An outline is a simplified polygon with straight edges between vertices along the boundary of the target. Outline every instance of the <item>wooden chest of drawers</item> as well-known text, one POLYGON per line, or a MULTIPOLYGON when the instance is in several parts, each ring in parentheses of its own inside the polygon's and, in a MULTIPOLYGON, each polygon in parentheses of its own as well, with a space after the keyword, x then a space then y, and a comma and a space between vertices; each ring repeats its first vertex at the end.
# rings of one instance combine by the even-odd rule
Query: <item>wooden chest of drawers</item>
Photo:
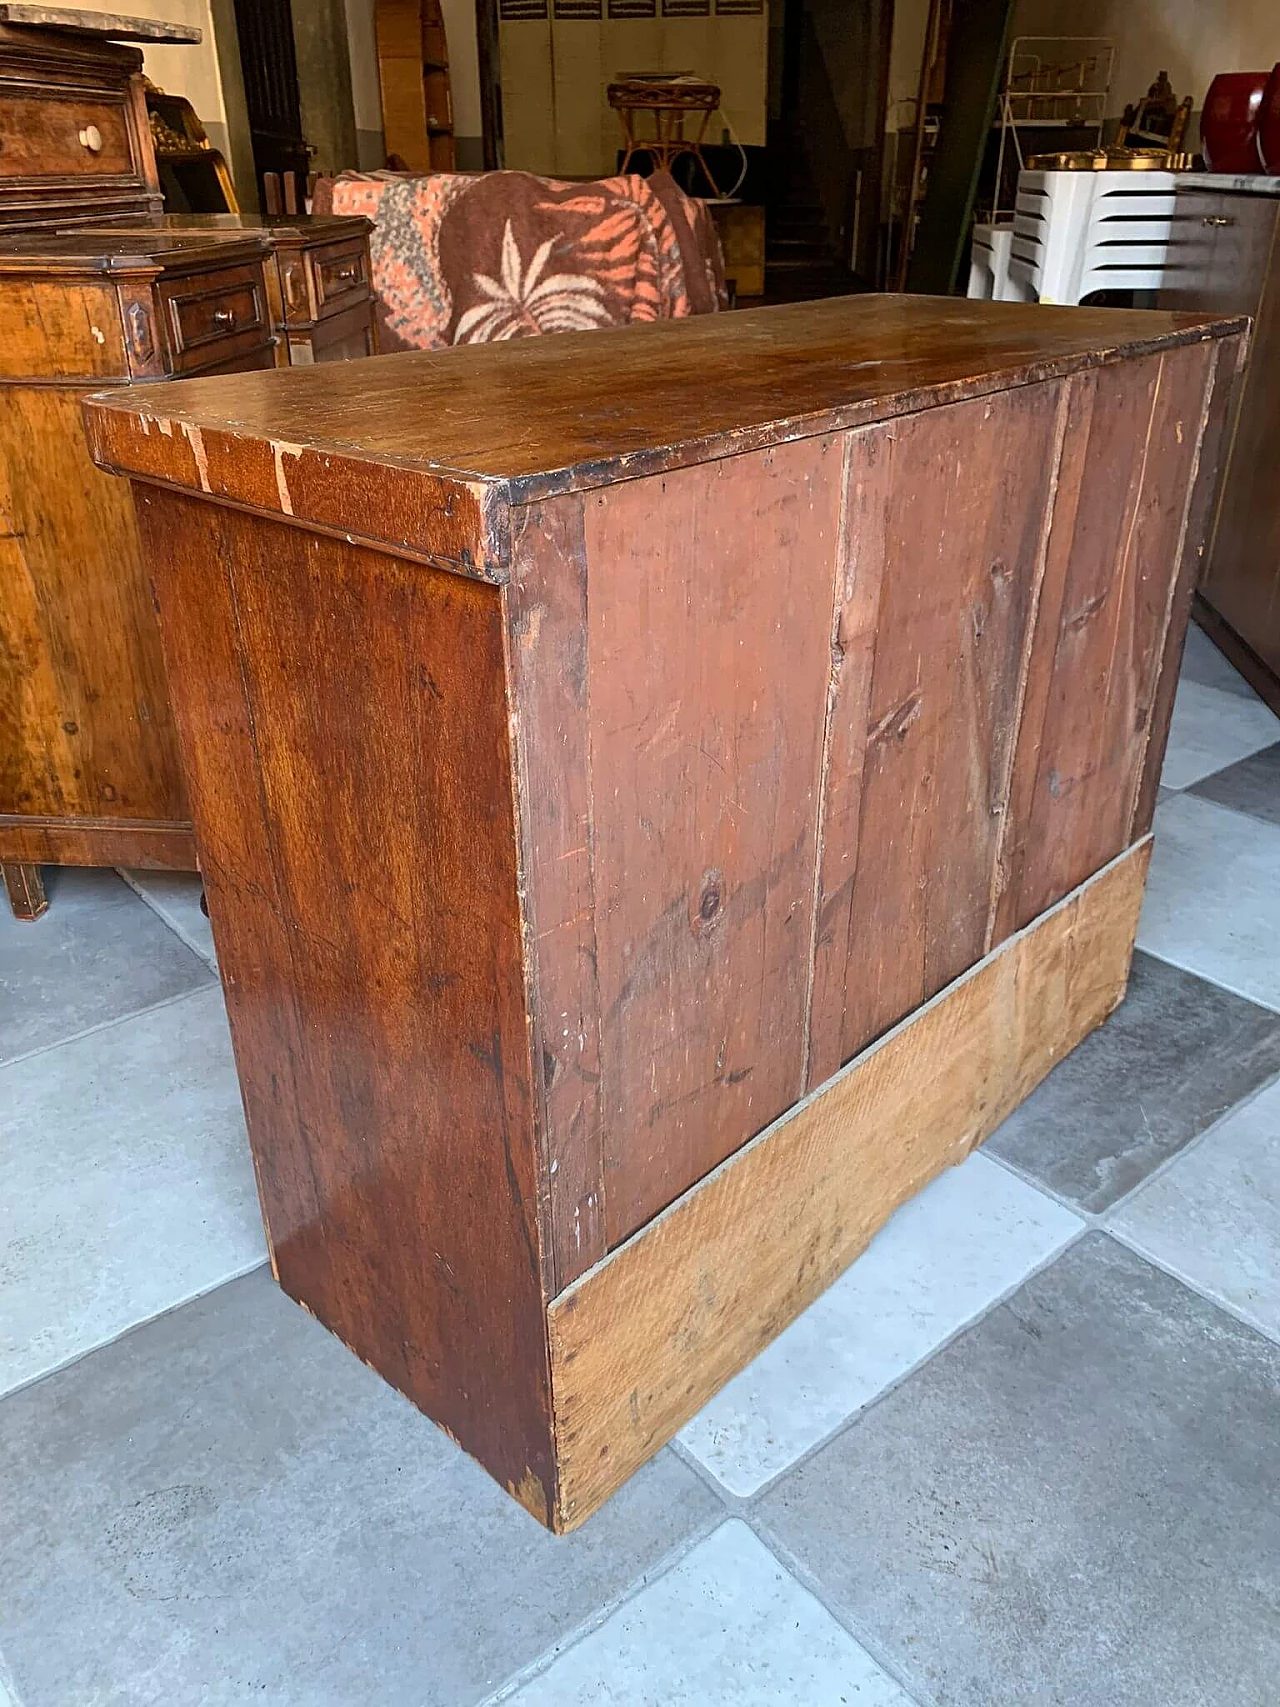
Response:
POLYGON ((129 507, 86 460, 78 402, 87 387, 372 353, 376 339, 364 220, 164 216, 146 112, 139 51, 122 41, 195 42, 199 31, 157 22, 0 1, 0 233, 8 233, 8 252, 0 261, 0 496, 6 533, 0 544, 0 865, 17 911, 32 918, 44 908, 38 864, 69 863, 195 866, 196 858, 150 605, 129 507))
POLYGON ((573 1528, 849 1263, 896 1206, 985 1136, 1122 997, 1136 928, 1161 759, 1240 321, 929 299, 861 297, 694 320, 117 394, 87 405, 98 461, 131 476, 160 619, 273 1262, 280 1282, 555 1529, 573 1528))
POLYGON ((106 384, 158 383, 178 376, 273 366, 264 247, 250 238, 234 244, 170 235, 96 237, 75 233, 0 242, 0 479, 0 863, 17 910, 34 916, 44 905, 36 867, 42 864, 117 864, 195 869, 196 855, 149 589, 141 564, 132 509, 121 488, 94 469, 84 441, 80 399, 106 384))
MULTIPOLYGON (((57 227, 124 214, 159 213, 163 204, 148 127, 139 50, 93 32, 95 16, 30 5, 0 4, 0 229, 39 225, 57 227), (35 18, 53 23, 61 16, 75 28, 36 28, 20 20, 35 18)), ((179 26, 116 18, 110 36, 197 43, 200 31, 179 26)))
POLYGON ((349 359, 376 353, 376 323, 368 245, 371 222, 357 217, 298 215, 260 218, 242 214, 173 214, 146 221, 112 221, 93 229, 104 231, 149 229, 205 236, 209 240, 235 241, 256 237, 266 244, 272 258, 267 270, 268 297, 272 329, 277 338, 276 361, 281 366, 349 359))

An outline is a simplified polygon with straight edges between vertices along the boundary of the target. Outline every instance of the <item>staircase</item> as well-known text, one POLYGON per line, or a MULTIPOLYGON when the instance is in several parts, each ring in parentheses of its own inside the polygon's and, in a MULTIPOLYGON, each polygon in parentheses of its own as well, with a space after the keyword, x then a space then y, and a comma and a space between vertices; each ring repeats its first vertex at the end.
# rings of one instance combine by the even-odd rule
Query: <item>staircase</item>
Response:
POLYGON ((785 120, 770 121, 767 140, 769 169, 766 196, 766 257, 765 300, 769 302, 802 300, 848 293, 862 288, 838 255, 799 127, 785 120))

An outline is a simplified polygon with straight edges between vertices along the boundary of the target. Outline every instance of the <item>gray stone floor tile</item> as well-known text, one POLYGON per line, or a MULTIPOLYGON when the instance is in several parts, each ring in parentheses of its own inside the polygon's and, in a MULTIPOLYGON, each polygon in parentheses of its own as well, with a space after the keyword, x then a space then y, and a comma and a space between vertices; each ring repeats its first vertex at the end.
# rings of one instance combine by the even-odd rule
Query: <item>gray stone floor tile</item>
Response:
POLYGON ((668 1450, 572 1537, 553 1538, 427 1420, 279 1292, 260 1270, 178 1310, 0 1403, 0 1643, 24 1707, 383 1707, 443 1707, 479 1701, 618 1596, 719 1511, 711 1492, 668 1450))
POLYGON ((1139 947, 1266 1006, 1280 1010, 1280 840, 1280 827, 1182 792, 1158 807, 1155 820, 1155 843, 1137 937, 1139 947))
POLYGON ((766 1496, 754 1513, 757 1526, 815 1579, 829 1605, 846 1617, 924 1702, 956 1707, 1273 1707, 1280 1657, 1280 1507, 1274 1455, 1280 1392, 1280 1349, 1101 1233, 1088 1235, 938 1355, 766 1496))
POLYGON ((0 901, 0 1062, 62 1040, 92 1027, 140 1010, 214 981, 213 973, 112 870, 51 868, 45 872, 50 908, 37 922, 15 921, 6 904, 0 901))
POLYGON ((988 1157, 974 1153, 960 1167, 948 1169, 896 1212, 859 1259, 694 1417, 678 1437, 683 1448, 734 1495, 748 1498, 814 1447, 949 1337, 1054 1255, 1082 1229, 1082 1221, 988 1157))
POLYGON ((266 1247, 221 990, 213 986, 0 1068, 0 1393, 26 1382, 266 1260, 266 1247))
POLYGON ((1189 680, 1234 693, 1240 697, 1254 699, 1259 698, 1246 681, 1234 668, 1209 637, 1193 621, 1188 628, 1180 675, 1182 680, 1189 680))
POLYGON ((1158 1166, 1280 1070, 1280 1017, 1179 968, 1137 952, 1126 997, 1120 1008, 1051 1073, 1026 1102, 992 1135, 984 1147, 1087 1213, 1101 1213, 1138 1185, 1158 1166))
POLYGON ((731 1519, 615 1612, 604 1624, 556 1658, 549 1668, 503 1699, 519 1707, 739 1707, 911 1707, 910 1699, 825 1609, 780 1564, 744 1522, 731 1519))
POLYGON ((1118 1209, 1111 1226, 1129 1243, 1255 1323, 1273 1338, 1280 1341, 1280 1084, 1274 1084, 1222 1122, 1196 1148, 1118 1209))
POLYGON ((119 873, 127 884, 209 965, 216 970, 216 955, 209 921, 201 909, 203 883, 199 874, 179 871, 123 870, 119 873))
POLYGON ((1195 783, 1189 791, 1197 796, 1280 826, 1280 741, 1195 783))
POLYGON ((1183 678, 1178 685, 1161 780, 1166 787, 1179 790, 1265 746, 1280 740, 1280 720, 1259 698, 1249 698, 1183 678))

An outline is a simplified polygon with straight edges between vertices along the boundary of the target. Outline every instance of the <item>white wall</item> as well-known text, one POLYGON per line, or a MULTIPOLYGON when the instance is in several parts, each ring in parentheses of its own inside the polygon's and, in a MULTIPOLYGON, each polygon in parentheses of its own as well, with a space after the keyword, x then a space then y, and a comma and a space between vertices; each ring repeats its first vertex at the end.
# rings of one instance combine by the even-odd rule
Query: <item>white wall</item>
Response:
POLYGON ((381 132, 382 119, 374 18, 374 0, 344 0, 349 48, 354 113, 357 132, 381 132))
MULTIPOLYGON (((226 129, 226 114, 215 46, 214 31, 208 0, 131 0, 119 10, 129 16, 139 16, 200 28, 204 38, 197 46, 175 46, 135 44, 143 50, 145 74, 167 93, 188 98, 202 122, 226 129)), ((72 10, 83 11, 102 10, 79 0, 65 0, 72 10)))
POLYGON ((1015 34, 1093 34, 1110 37, 1116 44, 1117 56, 1109 109, 1112 116, 1140 98, 1161 69, 1166 69, 1179 99, 1189 94, 1198 112, 1212 77, 1220 71, 1267 70, 1280 59, 1280 0, 1020 0, 1015 15, 1015 34))

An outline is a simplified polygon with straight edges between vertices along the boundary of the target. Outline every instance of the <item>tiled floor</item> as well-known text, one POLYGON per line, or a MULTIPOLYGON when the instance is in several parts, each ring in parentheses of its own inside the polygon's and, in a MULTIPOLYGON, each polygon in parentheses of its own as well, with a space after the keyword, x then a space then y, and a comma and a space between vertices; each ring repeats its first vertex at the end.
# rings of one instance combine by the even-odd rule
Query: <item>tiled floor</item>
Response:
POLYGON ((1165 777, 1150 890, 1129 999, 978 1154, 903 1209, 856 1265, 579 1533, 552 1539, 447 1440, 273 1287, 265 1258, 210 938, 192 881, 154 874, 60 873, 38 924, 0 928, 0 1707, 453 1707, 498 1700, 540 1707, 1275 1707, 1280 1689, 1280 728, 1200 634, 1191 636, 1165 777))

